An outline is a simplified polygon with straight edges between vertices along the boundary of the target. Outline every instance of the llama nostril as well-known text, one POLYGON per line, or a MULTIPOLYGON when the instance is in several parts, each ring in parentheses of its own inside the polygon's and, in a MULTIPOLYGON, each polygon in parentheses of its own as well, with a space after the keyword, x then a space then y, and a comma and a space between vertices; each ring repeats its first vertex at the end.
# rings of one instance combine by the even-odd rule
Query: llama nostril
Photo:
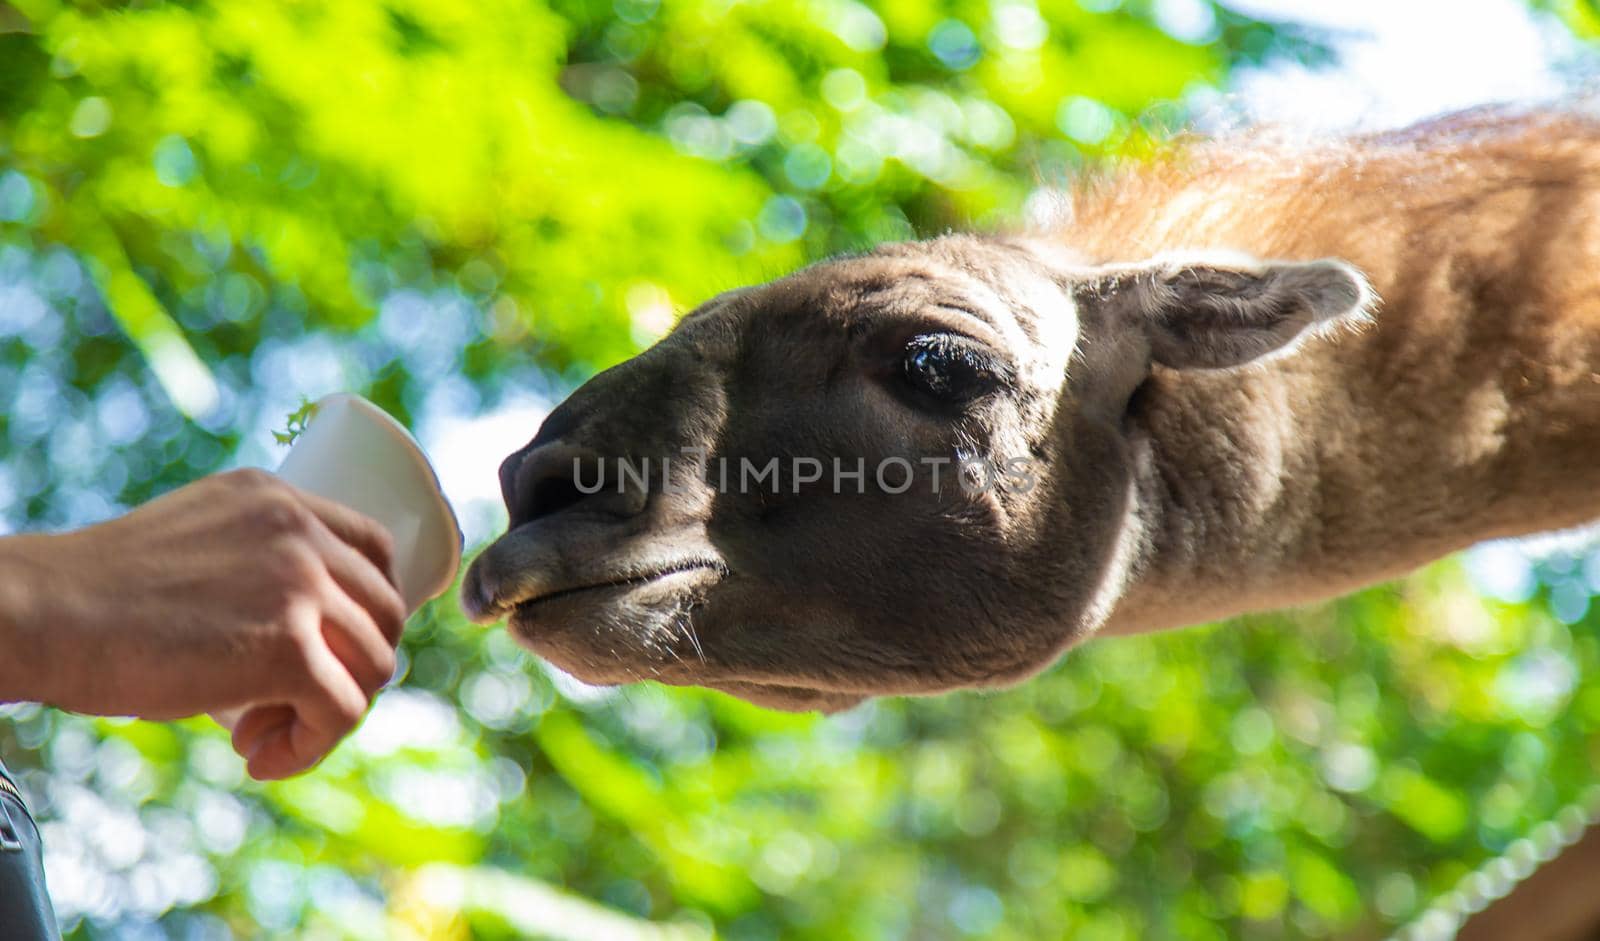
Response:
POLYGON ((597 477, 602 467, 598 456, 582 448, 560 445, 551 445, 538 448, 529 453, 504 476, 506 501, 512 528, 555 514, 588 501, 604 502, 604 491, 597 491, 597 477))
POLYGON ((528 516, 530 520, 553 514, 575 504, 584 499, 588 495, 580 491, 573 479, 563 476, 541 478, 533 483, 529 497, 528 516))

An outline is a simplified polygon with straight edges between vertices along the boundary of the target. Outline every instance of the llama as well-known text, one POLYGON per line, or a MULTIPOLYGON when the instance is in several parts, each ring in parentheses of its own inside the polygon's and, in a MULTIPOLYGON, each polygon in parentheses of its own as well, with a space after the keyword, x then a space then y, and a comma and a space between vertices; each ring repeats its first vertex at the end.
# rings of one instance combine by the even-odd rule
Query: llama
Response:
POLYGON ((1572 527, 1600 516, 1600 121, 1573 114, 1475 112, 1335 144, 1189 143, 1161 162, 1079 184, 1062 225, 1023 236, 952 235, 825 261, 766 285, 729 291, 694 310, 654 347, 582 385, 500 469, 511 527, 472 564, 462 590, 464 608, 480 622, 507 617, 519 640, 584 681, 609 684, 645 679, 713 687, 773 708, 838 710, 870 697, 1014 684, 1088 637, 1171 628, 1329 598, 1397 575, 1480 540, 1572 527))

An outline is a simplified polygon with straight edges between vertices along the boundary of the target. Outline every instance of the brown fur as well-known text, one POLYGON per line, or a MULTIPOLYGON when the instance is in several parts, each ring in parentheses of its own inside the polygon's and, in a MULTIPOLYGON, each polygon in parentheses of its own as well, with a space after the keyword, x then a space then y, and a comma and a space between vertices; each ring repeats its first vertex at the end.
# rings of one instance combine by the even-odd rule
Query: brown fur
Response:
POLYGON ((1256 141, 1189 145, 1168 160, 1083 185, 1060 229, 1030 238, 947 237, 823 263, 768 285, 729 293, 702 306, 656 347, 584 385, 501 470, 513 528, 473 564, 462 594, 470 613, 487 621, 509 613, 521 639, 568 670, 597 683, 645 678, 708 685, 781 708, 842 708, 866 696, 1005 684, 1032 674, 1091 633, 1160 629, 1338 595, 1483 539, 1571 526, 1600 516, 1600 127, 1581 116, 1472 114, 1334 145, 1294 146, 1256 141), (731 493, 685 475, 671 492, 658 482, 576 499, 572 460, 673 455, 685 444, 721 457, 806 455, 873 462, 892 455, 1028 456, 1039 484, 1027 492, 860 494, 807 485, 795 493, 731 493), (908 339, 956 333, 996 362, 1000 387, 958 407, 933 407, 905 391, 908 339), (1369 322, 1370 295, 1360 270, 1383 301, 1369 322))
POLYGON ((1189 159, 1083 193, 1069 239, 1099 258, 1139 257, 1158 247, 1223 245, 1266 257, 1339 256, 1363 270, 1383 300, 1376 328, 1343 342, 1320 345, 1264 370, 1225 375, 1156 373, 1144 411, 1162 481, 1202 469, 1207 481, 1239 481, 1230 466, 1273 467, 1239 492, 1225 492, 1206 514, 1180 511, 1172 488, 1152 501, 1189 533, 1157 532, 1150 573, 1118 607, 1111 630, 1152 629, 1322 598, 1396 575, 1478 540, 1575 526, 1600 516, 1600 144, 1600 125, 1572 114, 1504 115, 1485 110, 1333 146, 1250 149, 1204 146, 1189 159), (1181 432, 1186 416, 1202 409, 1231 427, 1231 441, 1206 443, 1181 432))

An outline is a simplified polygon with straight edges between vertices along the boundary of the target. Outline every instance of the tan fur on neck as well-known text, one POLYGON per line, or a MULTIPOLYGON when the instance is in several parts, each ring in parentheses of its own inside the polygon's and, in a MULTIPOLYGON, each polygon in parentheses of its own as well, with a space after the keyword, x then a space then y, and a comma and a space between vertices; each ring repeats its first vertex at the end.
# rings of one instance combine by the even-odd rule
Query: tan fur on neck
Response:
POLYGON ((1267 257, 1342 257, 1363 269, 1383 301, 1373 327, 1233 375, 1156 370, 1133 418, 1148 434, 1139 485, 1145 498, 1143 548, 1106 628, 1115 631, 1157 629, 1325 597, 1392 576, 1482 539, 1574 526, 1600 516, 1600 160, 1600 125, 1574 114, 1512 117, 1482 111, 1330 147, 1202 145, 1164 165, 1090 185, 1076 195, 1069 243, 1097 260, 1123 260, 1175 248, 1230 249, 1267 257))

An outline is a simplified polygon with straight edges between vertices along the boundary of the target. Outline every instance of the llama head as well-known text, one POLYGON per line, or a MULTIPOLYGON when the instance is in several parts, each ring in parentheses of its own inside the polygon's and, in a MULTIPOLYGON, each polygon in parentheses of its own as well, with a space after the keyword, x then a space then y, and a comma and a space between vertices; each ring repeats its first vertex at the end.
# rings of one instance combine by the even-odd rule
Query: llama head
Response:
POLYGON ((510 529, 472 564, 462 602, 478 621, 507 617, 520 641, 589 683, 611 684, 643 679, 708 686, 778 708, 836 710, 877 694, 930 692, 1011 683, 1036 671, 1098 623, 1123 584, 1136 505, 1129 400, 1153 369, 1227 369, 1279 354, 1322 326, 1360 316, 1368 294, 1359 274, 1340 262, 1265 263, 1245 258, 1162 257, 1138 265, 1092 266, 1045 242, 948 237, 825 262, 769 284, 725 293, 690 313, 658 345, 590 380, 550 414, 534 438, 500 467, 510 529))

